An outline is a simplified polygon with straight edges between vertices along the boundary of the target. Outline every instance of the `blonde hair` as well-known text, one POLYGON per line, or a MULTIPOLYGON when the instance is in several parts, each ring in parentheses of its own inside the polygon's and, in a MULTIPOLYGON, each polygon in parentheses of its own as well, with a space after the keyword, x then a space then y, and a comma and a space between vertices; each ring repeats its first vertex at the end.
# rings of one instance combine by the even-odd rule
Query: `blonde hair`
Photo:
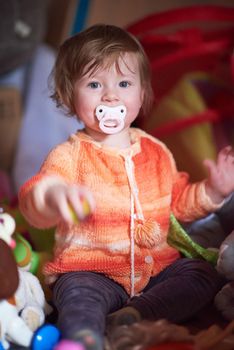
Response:
POLYGON ((151 84, 151 78, 149 61, 141 45, 136 38, 126 31, 118 27, 110 25, 98 24, 91 27, 67 39, 61 46, 51 76, 54 85, 51 97, 56 101, 57 106, 65 106, 69 115, 75 115, 75 110, 73 101, 74 93, 74 86, 76 81, 89 72, 93 72, 100 68, 114 64, 119 68, 119 59, 126 53, 134 53, 138 62, 142 88, 145 90, 142 108, 144 114, 148 113, 153 101, 153 94, 151 84))

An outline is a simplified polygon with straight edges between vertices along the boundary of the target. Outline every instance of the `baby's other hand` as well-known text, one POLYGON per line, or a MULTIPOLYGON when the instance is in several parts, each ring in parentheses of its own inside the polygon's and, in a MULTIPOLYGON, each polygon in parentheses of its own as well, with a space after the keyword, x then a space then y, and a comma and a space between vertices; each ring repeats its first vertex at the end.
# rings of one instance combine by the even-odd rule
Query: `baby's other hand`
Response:
POLYGON ((232 146, 227 146, 221 150, 218 154, 216 162, 206 159, 203 164, 208 168, 209 174, 206 185, 206 189, 207 193, 210 197, 215 203, 221 203, 228 195, 234 191, 234 152, 232 146))
POLYGON ((93 197, 89 190, 84 187, 77 185, 57 184, 48 189, 45 196, 45 199, 48 205, 53 208, 53 210, 57 211, 63 220, 70 224, 73 224, 83 220, 90 214, 93 212, 95 206, 93 197))

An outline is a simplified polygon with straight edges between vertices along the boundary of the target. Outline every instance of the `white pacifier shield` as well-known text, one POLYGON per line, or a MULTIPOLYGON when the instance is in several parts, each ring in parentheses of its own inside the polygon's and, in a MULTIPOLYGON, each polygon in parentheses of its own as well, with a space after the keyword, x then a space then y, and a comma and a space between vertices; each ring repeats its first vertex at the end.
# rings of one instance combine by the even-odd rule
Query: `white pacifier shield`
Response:
POLYGON ((126 115, 126 107, 123 105, 112 107, 104 105, 98 105, 95 111, 95 114, 99 122, 99 126, 102 131, 107 134, 114 134, 120 132, 124 127, 124 122, 126 115))

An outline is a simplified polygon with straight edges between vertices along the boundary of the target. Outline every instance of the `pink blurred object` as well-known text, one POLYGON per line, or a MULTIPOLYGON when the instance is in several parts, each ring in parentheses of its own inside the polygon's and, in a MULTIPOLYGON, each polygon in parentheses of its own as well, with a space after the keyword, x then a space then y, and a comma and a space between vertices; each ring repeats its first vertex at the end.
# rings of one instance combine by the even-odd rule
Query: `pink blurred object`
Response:
POLYGON ((16 247, 16 243, 14 239, 11 239, 10 244, 11 249, 14 249, 16 247))
POLYGON ((54 348, 54 350, 85 350, 84 346, 80 343, 75 342, 71 340, 63 340, 59 342, 54 348))

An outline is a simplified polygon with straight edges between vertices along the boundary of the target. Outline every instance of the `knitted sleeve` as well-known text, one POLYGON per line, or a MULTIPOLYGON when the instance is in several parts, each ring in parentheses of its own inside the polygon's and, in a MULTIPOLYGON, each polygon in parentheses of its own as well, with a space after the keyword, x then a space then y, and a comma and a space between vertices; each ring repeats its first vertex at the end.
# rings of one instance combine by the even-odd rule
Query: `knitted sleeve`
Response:
POLYGON ((189 183, 189 175, 186 173, 177 171, 176 165, 174 159, 170 154, 172 167, 173 179, 172 204, 172 211, 178 220, 185 222, 189 222, 205 216, 214 211, 218 209, 222 204, 220 205, 215 204, 206 193, 205 186, 205 180, 195 183, 189 183))
MULTIPOLYGON (((214 211, 220 208, 223 203, 219 205, 212 202, 210 198, 206 193, 205 188, 205 180, 200 182, 194 183, 189 183, 189 174, 185 172, 181 172, 177 170, 176 163, 174 158, 171 152, 165 144, 152 136, 145 133, 141 131, 141 135, 151 140, 155 145, 159 146, 162 152, 160 157, 163 164, 161 167, 164 175, 162 181, 169 185, 169 190, 172 196, 171 201, 171 210, 177 219, 183 222, 189 222, 205 216, 209 213, 214 211)), ((157 152, 159 152, 157 147, 157 152)))
POLYGON ((19 197, 19 207, 26 220, 33 226, 40 228, 49 228, 57 225, 58 217, 53 213, 52 209, 48 207, 44 201, 44 195, 45 191, 51 184, 66 183, 73 183, 75 174, 75 166, 78 162, 78 144, 74 153, 74 144, 69 141, 58 146, 51 151, 44 162, 39 172, 25 183, 20 189, 18 199, 19 197))

